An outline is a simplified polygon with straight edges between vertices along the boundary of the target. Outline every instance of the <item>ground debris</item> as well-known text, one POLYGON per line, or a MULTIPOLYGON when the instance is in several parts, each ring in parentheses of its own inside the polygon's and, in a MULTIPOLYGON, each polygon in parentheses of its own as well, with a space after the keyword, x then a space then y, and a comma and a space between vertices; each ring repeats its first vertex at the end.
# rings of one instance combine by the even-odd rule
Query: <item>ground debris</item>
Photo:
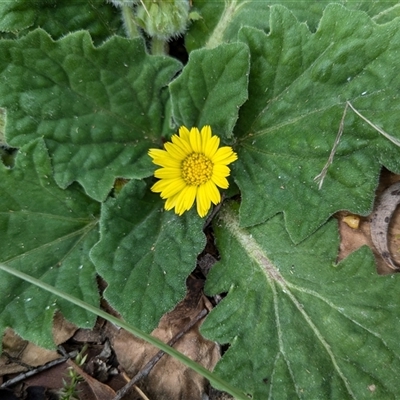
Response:
MULTIPOLYGON (((129 386, 133 376, 140 372, 141 379, 134 388, 121 398, 125 400, 142 400, 148 398, 152 400, 184 399, 201 400, 214 398, 208 396, 210 388, 206 380, 171 357, 161 354, 148 371, 143 371, 146 363, 159 351, 150 345, 132 336, 125 331, 99 318, 93 329, 79 329, 66 321, 59 313, 54 320, 54 337, 60 345, 58 352, 43 349, 23 340, 11 330, 7 330, 3 338, 3 353, 0 359, 0 384, 1 396, 15 396, 14 399, 29 399, 34 390, 39 400, 56 400, 60 398, 60 390, 70 381, 73 374, 77 376, 76 392, 78 400, 113 400, 123 388, 129 386), (78 365, 73 360, 80 351, 85 361, 78 365)), ((164 315, 153 335, 167 343, 174 337, 176 341, 175 348, 210 370, 214 367, 220 356, 219 345, 205 339, 200 335, 199 330, 202 320, 213 306, 203 294, 203 280, 189 277, 187 282, 188 288, 186 297, 171 312, 164 315)), ((116 313, 103 302, 108 312, 116 313)))
POLYGON ((340 261, 359 248, 364 245, 369 246, 373 252, 377 263, 377 271, 381 274, 393 273, 393 271, 400 263, 400 210, 397 206, 396 201, 390 203, 389 210, 385 201, 383 210, 382 208, 382 201, 385 191, 393 185, 400 186, 400 176, 383 169, 378 187, 376 191, 376 196, 374 210, 369 216, 357 216, 345 211, 339 212, 335 215, 339 222, 339 229, 341 240, 337 262, 340 261), (353 218, 357 218, 357 224, 351 222, 353 218), (384 222, 384 230, 381 229, 382 222, 384 222), (388 257, 391 259, 388 264, 388 257), (380 225, 376 223, 380 221, 380 225))
MULTIPOLYGON (((150 399, 177 400, 201 400, 208 391, 208 384, 205 379, 168 355, 164 355, 155 365, 149 374, 138 385, 150 399)), ((175 335, 184 328, 186 324, 200 312, 212 306, 202 293, 202 285, 198 280, 189 278, 188 283, 188 292, 184 300, 177 305, 174 310, 164 315, 159 324, 152 334, 166 343, 175 335)), ((131 378, 139 372, 158 351, 154 347, 143 341, 134 337, 125 331, 116 328, 110 325, 110 338, 119 362, 124 369, 127 375, 131 378)), ((211 371, 220 357, 219 348, 217 344, 203 338, 198 331, 201 322, 197 322, 175 345, 175 348, 211 371)))

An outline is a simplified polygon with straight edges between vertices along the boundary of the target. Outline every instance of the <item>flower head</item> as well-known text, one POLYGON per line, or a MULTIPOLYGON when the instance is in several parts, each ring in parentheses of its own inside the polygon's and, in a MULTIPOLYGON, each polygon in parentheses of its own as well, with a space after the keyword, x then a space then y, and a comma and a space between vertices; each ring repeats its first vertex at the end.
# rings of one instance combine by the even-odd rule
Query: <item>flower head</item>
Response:
POLYGON ((221 200, 221 196, 217 186, 224 189, 228 188, 229 184, 226 178, 231 173, 228 165, 237 159, 237 155, 230 146, 219 147, 220 141, 219 137, 212 135, 211 126, 204 126, 200 132, 196 127, 189 130, 183 126, 179 130, 179 135, 172 135, 172 142, 165 143, 164 150, 158 149, 149 149, 149 156, 153 159, 153 163, 162 167, 154 172, 155 177, 161 179, 152 186, 151 190, 160 194, 162 198, 166 200, 165 209, 170 211, 173 207, 179 216, 191 208, 196 200, 198 214, 203 218, 208 212, 212 204, 218 204, 221 200))

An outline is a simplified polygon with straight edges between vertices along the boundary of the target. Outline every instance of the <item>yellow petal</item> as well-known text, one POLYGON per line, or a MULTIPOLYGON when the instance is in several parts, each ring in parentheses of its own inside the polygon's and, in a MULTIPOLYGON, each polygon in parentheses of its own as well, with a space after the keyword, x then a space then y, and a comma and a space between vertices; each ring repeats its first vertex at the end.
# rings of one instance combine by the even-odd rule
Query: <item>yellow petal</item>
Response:
POLYGON ((204 148, 204 155, 208 157, 211 161, 212 160, 216 153, 218 149, 218 147, 220 143, 220 139, 216 136, 212 136, 208 141, 205 147, 204 148))
POLYGON ((225 164, 225 165, 229 164, 233 162, 238 158, 236 153, 234 152, 230 146, 226 146, 218 149, 213 158, 212 157, 212 162, 215 164, 225 164))
POLYGON ((225 165, 219 164, 213 166, 213 176, 216 175, 220 177, 225 177, 230 175, 230 168, 225 165))
POLYGON ((177 146, 187 155, 192 153, 193 151, 190 144, 189 138, 183 137, 184 138, 177 136, 179 135, 173 135, 171 139, 173 144, 173 145, 177 146))
POLYGON ((177 197, 179 196, 177 194, 173 196, 168 198, 165 203, 164 207, 167 211, 170 210, 175 207, 177 197))
POLYGON ((165 182, 165 185, 163 185, 163 189, 161 193, 161 197, 164 199, 168 198, 182 191, 186 187, 186 183, 181 179, 164 179, 158 182, 165 182))
POLYGON ((229 183, 227 179, 224 177, 216 175, 213 175, 211 179, 214 184, 223 189, 227 189, 229 187, 229 183))
POLYGON ((172 158, 180 162, 184 160, 187 156, 189 153, 183 149, 183 148, 176 144, 174 143, 168 142, 164 144, 164 146, 170 158, 172 158))
POLYGON ((169 168, 164 168, 158 169, 154 172, 154 176, 157 178, 164 179, 176 179, 181 177, 181 172, 180 168, 173 168, 167 167, 169 168))
POLYGON ((156 193, 161 192, 165 189, 165 187, 166 181, 158 181, 151 187, 151 191, 156 193))
POLYGON ((157 149, 149 149, 148 153, 150 157, 154 158, 152 159, 158 158, 162 158, 166 156, 167 154, 165 150, 157 149))
POLYGON ((194 152, 199 153, 202 151, 201 142, 201 136, 199 130, 196 128, 192 128, 190 131, 190 135, 189 140, 190 138, 190 144, 193 151, 194 152))
POLYGON ((197 192, 196 201, 197 211, 200 217, 204 217, 208 212, 211 206, 211 201, 207 189, 206 185, 200 185, 197 192))
POLYGON ((162 167, 169 168, 176 168, 180 169, 181 165, 181 161, 179 161, 175 159, 170 156, 167 157, 154 159, 153 162, 155 164, 162 167))
POLYGON ((151 191, 156 192, 161 192, 161 197, 163 198, 167 198, 172 196, 176 193, 182 190, 186 185, 186 184, 183 180, 179 178, 180 179, 163 179, 158 181, 151 187, 151 191))
POLYGON ((216 204, 220 203, 221 199, 221 196, 219 191, 213 181, 209 181, 205 184, 204 184, 207 195, 210 199, 212 203, 216 205, 216 204))
POLYGON ((178 195, 176 201, 175 208, 175 212, 180 215, 181 215, 192 207, 196 196, 197 188, 196 186, 186 186, 178 195))
POLYGON ((189 143, 190 142, 189 138, 190 134, 189 130, 184 126, 181 126, 179 129, 179 135, 181 139, 189 143))
POLYGON ((201 151, 204 155, 205 153, 205 149, 207 148, 209 140, 211 139, 211 127, 208 125, 207 125, 202 128, 200 133, 201 141, 201 151))
MULTIPOLYGON (((149 149, 148 153, 151 158, 152 156, 152 162, 157 165, 164 166, 164 165, 169 166, 171 166, 171 157, 168 153, 167 151, 159 149, 149 149)), ((178 162, 178 166, 180 165, 178 162)))

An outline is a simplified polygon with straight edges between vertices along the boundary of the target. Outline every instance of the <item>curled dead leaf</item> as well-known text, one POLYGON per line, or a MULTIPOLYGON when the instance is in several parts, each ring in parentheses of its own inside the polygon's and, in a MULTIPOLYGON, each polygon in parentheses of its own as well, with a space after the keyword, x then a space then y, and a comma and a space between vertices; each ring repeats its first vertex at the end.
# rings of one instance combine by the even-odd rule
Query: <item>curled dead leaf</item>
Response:
POLYGON ((392 219, 392 217, 400 201, 400 182, 396 182, 384 191, 379 198, 376 204, 371 220, 371 239, 376 249, 388 266, 394 270, 399 270, 399 266, 392 257, 388 245, 388 239, 389 225, 392 219))

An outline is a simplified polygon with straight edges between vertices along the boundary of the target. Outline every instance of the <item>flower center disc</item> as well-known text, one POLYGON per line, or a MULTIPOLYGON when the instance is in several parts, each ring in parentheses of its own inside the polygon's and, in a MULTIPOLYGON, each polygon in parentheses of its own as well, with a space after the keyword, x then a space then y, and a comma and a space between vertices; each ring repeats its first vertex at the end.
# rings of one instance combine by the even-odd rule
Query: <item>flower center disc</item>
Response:
POLYGON ((209 158, 202 154, 198 153, 192 153, 183 160, 182 165, 182 177, 185 182, 189 185, 195 186, 199 186, 205 183, 211 179, 213 170, 213 164, 209 158))

